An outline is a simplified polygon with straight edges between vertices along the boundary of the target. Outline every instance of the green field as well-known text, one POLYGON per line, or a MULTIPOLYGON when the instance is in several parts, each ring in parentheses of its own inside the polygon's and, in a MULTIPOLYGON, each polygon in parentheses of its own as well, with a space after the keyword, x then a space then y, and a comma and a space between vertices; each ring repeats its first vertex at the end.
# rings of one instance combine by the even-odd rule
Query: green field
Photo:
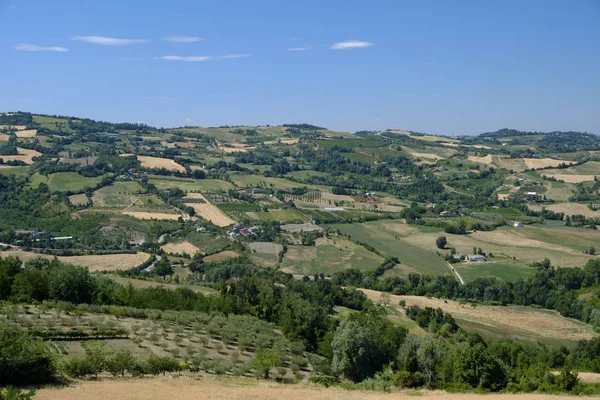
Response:
POLYGON ((203 253, 208 254, 213 254, 218 252, 222 250, 231 244, 231 242, 228 238, 224 237, 215 236, 208 234, 195 232, 188 235, 185 239, 200 249, 203 253))
POLYGON ((36 189, 41 183, 46 183, 51 191, 60 191, 64 192, 69 191, 74 192, 81 191, 89 187, 93 187, 99 184, 102 180, 102 176, 96 177, 85 177, 73 172, 59 172, 47 176, 45 175, 41 175, 37 173, 31 176, 31 180, 30 185, 36 189))
POLYGON ((535 272, 534 268, 529 267, 523 263, 509 258, 500 257, 496 258, 489 258, 485 263, 472 263, 464 262, 454 264, 454 267, 466 283, 477 278, 486 277, 494 277, 500 280, 507 281, 514 281, 520 278, 524 279, 532 276, 535 272))
POLYGON ((30 167, 28 166, 18 166, 16 167, 4 167, 0 168, 0 175, 8 175, 23 176, 27 176, 30 167))
MULTIPOLYGON (((343 224, 332 224, 328 226, 332 229, 339 230, 343 233, 349 236, 354 240, 366 243, 376 249, 383 255, 387 257, 397 257, 402 265, 403 274, 407 274, 410 272, 417 272, 425 274, 438 275, 442 275, 451 273, 442 258, 437 256, 434 251, 428 251, 416 245, 411 244, 404 240, 405 235, 402 230, 394 231, 393 226, 401 223, 395 224, 387 220, 361 223, 343 224)), ((438 228, 428 228, 430 229, 439 230, 438 228)))
POLYGON ((169 177, 163 177, 152 175, 149 180, 149 183, 154 184, 157 188, 161 190, 173 188, 178 188, 184 191, 206 191, 211 192, 226 191, 235 187, 229 182, 217 179, 193 179, 169 177))
POLYGON ((144 190, 139 183, 131 181, 118 181, 109 186, 101 188, 93 193, 93 201, 95 206, 122 208, 133 204, 136 200, 136 196, 144 190))
POLYGON ((350 241, 343 238, 335 238, 325 243, 315 246, 305 246, 293 245, 289 246, 282 263, 282 270, 293 274, 302 275, 313 275, 317 273, 331 274, 338 271, 351 268, 363 270, 370 270, 375 268, 381 264, 383 258, 350 241))

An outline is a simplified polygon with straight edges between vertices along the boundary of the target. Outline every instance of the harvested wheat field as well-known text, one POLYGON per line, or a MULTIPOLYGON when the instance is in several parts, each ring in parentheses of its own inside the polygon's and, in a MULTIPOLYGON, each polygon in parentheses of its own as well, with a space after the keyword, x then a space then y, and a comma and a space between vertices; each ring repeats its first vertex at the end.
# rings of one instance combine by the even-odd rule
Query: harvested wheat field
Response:
POLYGON ((146 211, 125 211, 121 214, 132 216, 139 219, 148 220, 178 220, 180 216, 185 220, 189 220, 190 218, 188 215, 163 213, 154 212, 146 211))
POLYGON ((0 130, 9 130, 14 129, 15 131, 24 130, 26 129, 26 126, 20 125, 0 125, 0 130))
MULTIPOLYGON (((556 212, 561 212, 567 215, 583 215, 589 218, 600 217, 600 211, 594 211, 589 208, 586 204, 572 203, 556 203, 543 206, 547 209, 556 212)), ((542 207, 537 205, 530 205, 529 208, 535 211, 541 211, 542 207)))
POLYGON ((17 148, 18 153, 19 151, 19 155, 1 156, 0 157, 4 162, 13 161, 22 161, 27 164, 33 164, 33 157, 38 157, 43 154, 35 150, 31 150, 18 147, 17 148))
POLYGON ((444 157, 437 154, 431 153, 421 153, 406 147, 402 147, 402 151, 403 150, 407 152, 413 156, 421 159, 430 160, 442 160, 445 158, 444 157))
POLYGON ((187 254, 193 256, 201 250, 191 243, 187 241, 182 242, 174 243, 168 243, 162 246, 161 245, 161 249, 167 253, 174 254, 187 254))
MULTIPOLYGON (((459 326, 463 322, 472 323, 504 329, 508 333, 512 333, 516 336, 525 335, 548 339, 563 339, 568 338, 572 340, 591 339, 597 335, 590 326, 577 321, 562 317, 558 312, 547 310, 536 310, 523 307, 503 306, 487 306, 479 305, 475 307, 469 304, 461 304, 452 300, 446 300, 416 296, 399 296, 391 295, 391 305, 398 305, 400 300, 404 300, 407 306, 413 306, 439 308, 449 313, 458 320, 459 326)), ((375 302, 379 302, 382 292, 363 289, 358 289, 365 293, 369 299, 375 302)), ((399 310, 403 311, 400 307, 396 306, 399 310)))
MULTIPOLYGON (((142 167, 147 168, 164 168, 168 170, 174 171, 185 172, 185 168, 171 159, 162 158, 158 157, 144 156, 137 156, 137 158, 140 162, 142 167)), ((123 154, 120 156, 124 157, 133 156, 133 154, 123 154)))
POLYGON ((239 257, 239 254, 234 251, 227 250, 220 252, 203 258, 204 263, 205 262, 221 262, 230 259, 239 257))
POLYGON ((267 381, 245 378, 223 378, 211 380, 201 380, 185 378, 162 377, 146 379, 124 379, 92 381, 76 381, 68 386, 51 387, 40 389, 35 396, 35 400, 102 400, 107 399, 132 400, 194 400, 198 399, 209 400, 223 399, 236 400, 248 400, 252 399, 277 400, 281 399, 296 400, 406 400, 417 398, 423 400, 574 400, 581 397, 538 394, 472 394, 450 393, 439 391, 393 391, 389 392, 373 391, 352 391, 306 384, 283 384, 267 381))
MULTIPOLYGON (((119 254, 97 255, 75 256, 57 256, 59 261, 76 265, 87 267, 91 272, 98 271, 127 270, 140 265, 149 259, 150 255, 146 253, 140 252, 133 254, 119 254)), ((30 252, 10 250, 10 251, 0 252, 0 256, 4 257, 11 256, 17 256, 23 261, 38 257, 53 259, 52 255, 41 254, 30 252)))
POLYGON ((594 175, 582 175, 562 174, 543 174, 546 176, 555 178, 555 179, 563 181, 567 183, 579 183, 589 181, 594 181, 596 176, 594 175))
POLYGON ((36 136, 37 132, 38 131, 34 129, 32 130, 19 130, 15 132, 16 136, 20 138, 31 138, 36 136))
POLYGON ((545 168, 550 167, 556 167, 564 163, 568 165, 575 163, 574 161, 560 160, 548 158, 542 158, 538 159, 534 158, 524 158, 523 160, 529 169, 545 168))
POLYGON ((10 135, 6 134, 0 134, 0 141, 9 141, 10 139, 10 135))
POLYGON ((196 211, 196 215, 205 219, 209 221, 218 226, 223 227, 235 224, 236 222, 225 214, 217 207, 210 203, 208 201, 202 194, 198 193, 190 193, 191 196, 188 198, 200 199, 205 201, 205 203, 186 203, 185 205, 192 208, 196 211))

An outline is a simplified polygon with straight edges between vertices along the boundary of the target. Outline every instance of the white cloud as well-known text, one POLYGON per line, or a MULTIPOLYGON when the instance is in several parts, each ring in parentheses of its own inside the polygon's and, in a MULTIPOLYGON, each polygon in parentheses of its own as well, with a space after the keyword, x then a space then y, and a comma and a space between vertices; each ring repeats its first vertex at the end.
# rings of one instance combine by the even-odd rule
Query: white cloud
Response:
POLYGON ((311 49, 308 47, 294 47, 292 48, 288 48, 287 51, 306 51, 311 49))
POLYGON ((197 62, 213 61, 214 60, 224 59, 245 58, 251 56, 248 54, 229 54, 231 55, 217 56, 182 56, 170 55, 166 56, 156 57, 158 59, 169 61, 197 62))
POLYGON ((242 58, 246 58, 252 56, 249 54, 229 54, 231 55, 227 55, 215 57, 215 59, 229 59, 242 58))
POLYGON ((71 39, 77 41, 83 41, 89 43, 100 45, 109 46, 124 46, 129 45, 140 44, 149 42, 149 40, 141 39, 127 39, 115 38, 99 36, 72 36, 71 39))
POLYGON ((343 50, 361 48, 365 48, 373 46, 373 43, 364 41, 349 40, 347 41, 340 42, 334 43, 331 47, 331 49, 336 50, 343 50))
POLYGON ((203 40, 202 38, 194 36, 169 36, 164 39, 170 42, 183 43, 190 43, 199 42, 203 40))
POLYGON ((162 56, 157 58, 160 59, 168 61, 173 61, 194 62, 201 62, 213 60, 215 58, 212 56, 181 56, 170 55, 166 56, 162 56))
POLYGON ((17 50, 21 51, 25 51, 36 52, 41 51, 62 52, 66 52, 70 51, 66 48, 62 47, 51 46, 47 47, 30 44, 21 43, 13 47, 17 50))
POLYGON ((187 123, 192 122, 192 118, 188 118, 190 117, 186 118, 185 119, 186 124, 187 123))

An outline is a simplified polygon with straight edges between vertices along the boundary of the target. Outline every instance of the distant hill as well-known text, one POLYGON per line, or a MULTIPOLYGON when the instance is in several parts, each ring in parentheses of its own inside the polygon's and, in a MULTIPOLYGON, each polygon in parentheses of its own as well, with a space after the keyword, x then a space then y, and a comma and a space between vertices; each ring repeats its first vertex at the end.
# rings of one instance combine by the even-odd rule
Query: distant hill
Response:
POLYGON ((569 131, 565 132, 561 131, 544 132, 532 131, 534 132, 517 130, 515 129, 504 128, 493 132, 488 132, 479 134, 478 136, 483 137, 488 137, 501 138, 505 137, 526 136, 546 136, 550 135, 559 136, 563 136, 567 135, 572 136, 589 137, 597 140, 598 136, 587 132, 569 131))

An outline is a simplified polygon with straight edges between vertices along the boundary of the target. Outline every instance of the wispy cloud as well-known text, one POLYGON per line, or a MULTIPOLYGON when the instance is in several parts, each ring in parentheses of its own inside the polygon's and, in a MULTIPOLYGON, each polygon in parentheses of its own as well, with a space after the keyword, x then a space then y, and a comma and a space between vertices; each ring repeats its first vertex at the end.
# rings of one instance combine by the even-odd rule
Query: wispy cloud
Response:
POLYGON ((229 54, 231 55, 215 56, 180 56, 172 55, 157 57, 155 58, 167 61, 172 61, 195 62, 199 62, 212 61, 222 59, 226 59, 245 58, 251 56, 248 54, 229 54))
POLYGON ((199 37, 195 36, 169 36, 165 38, 166 41, 180 43, 193 43, 202 41, 203 39, 199 37))
POLYGON ((66 52, 70 51, 67 48, 54 46, 41 46, 30 44, 29 44, 22 43, 15 46, 14 45, 14 49, 21 51, 37 52, 39 51, 62 52, 66 52))
POLYGON ((345 50, 350 49, 365 48, 373 46, 373 43, 365 41, 349 40, 347 41, 340 42, 334 43, 331 47, 331 49, 336 50, 345 50))
POLYGON ((185 119, 186 124, 187 123, 192 122, 192 118, 188 118, 190 117, 186 118, 185 119))
POLYGON ((215 58, 212 56, 181 56, 170 55, 166 56, 162 56, 157 58, 160 59, 168 61, 173 61, 194 62, 201 62, 213 60, 215 58))
POLYGON ((294 47, 292 48, 288 48, 287 51, 305 51, 310 50, 310 47, 294 47))
POLYGON ((72 36, 71 39, 77 41, 83 41, 89 43, 106 46, 125 46, 129 45, 140 44, 149 42, 149 40, 141 39, 131 39, 115 38, 99 36, 72 36))

